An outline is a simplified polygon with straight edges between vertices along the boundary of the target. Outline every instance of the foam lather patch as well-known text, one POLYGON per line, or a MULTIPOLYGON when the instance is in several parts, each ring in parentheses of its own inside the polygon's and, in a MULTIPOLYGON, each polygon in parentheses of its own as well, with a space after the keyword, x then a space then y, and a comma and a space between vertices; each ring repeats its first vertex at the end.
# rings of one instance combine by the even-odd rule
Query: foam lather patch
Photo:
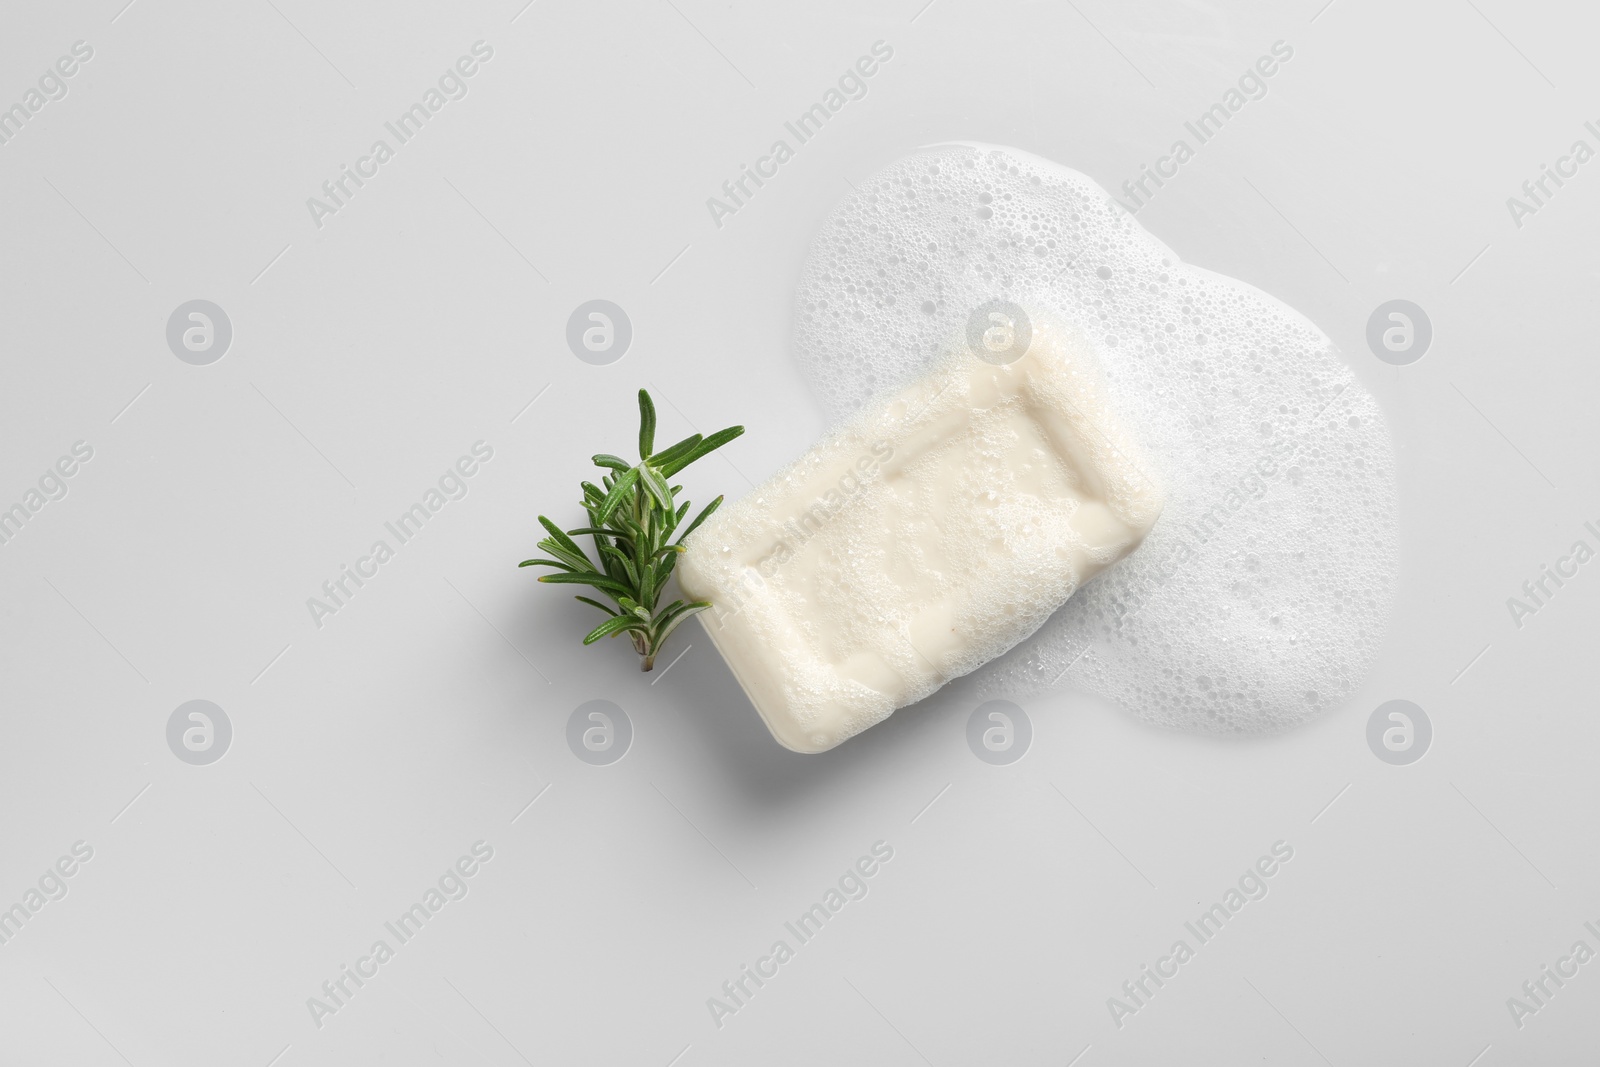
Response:
POLYGON ((1386 628, 1397 567, 1395 477, 1390 438, 1380 410, 1318 328, 1286 305, 1250 286, 1182 262, 1086 176, 1007 147, 961 144, 929 148, 887 166, 847 198, 815 238, 796 296, 796 349, 803 369, 834 416, 841 419, 924 372, 976 309, 995 300, 1044 309, 1092 342, 1104 367, 1108 403, 1142 447, 1168 497, 1162 516, 1138 551, 1082 588, 1029 639, 974 674, 981 693, 1023 696, 1068 685, 1100 694, 1146 720, 1175 727, 1232 732, 1278 730, 1340 703, 1365 676, 1386 628))

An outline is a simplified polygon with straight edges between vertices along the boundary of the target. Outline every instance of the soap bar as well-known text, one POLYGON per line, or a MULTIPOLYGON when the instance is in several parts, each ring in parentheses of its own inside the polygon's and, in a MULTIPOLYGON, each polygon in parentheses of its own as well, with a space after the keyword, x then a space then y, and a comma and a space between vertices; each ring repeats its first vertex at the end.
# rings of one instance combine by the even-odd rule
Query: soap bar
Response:
POLYGON ((1158 517, 1164 498, 1139 451, 1108 406, 1093 346, 1060 323, 1011 304, 1022 324, 994 315, 1007 331, 996 345, 992 328, 975 345, 971 329, 952 339, 929 374, 872 405, 747 496, 721 508, 689 537, 676 569, 684 594, 714 605, 698 618, 774 737, 792 751, 824 752, 1011 648, 1031 634, 1085 582, 1136 548, 1158 517))

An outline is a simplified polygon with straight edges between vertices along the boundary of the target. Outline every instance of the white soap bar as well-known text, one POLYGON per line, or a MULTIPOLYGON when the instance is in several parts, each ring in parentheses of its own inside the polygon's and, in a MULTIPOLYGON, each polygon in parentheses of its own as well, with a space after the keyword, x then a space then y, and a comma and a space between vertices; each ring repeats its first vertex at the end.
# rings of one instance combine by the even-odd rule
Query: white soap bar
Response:
POLYGON ((684 593, 714 604, 699 619, 777 741, 801 753, 827 750, 1015 646, 1035 631, 1079 586, 1138 546, 1159 514, 1164 495, 1106 403, 1094 350, 1059 324, 1028 313, 1026 348, 1009 332, 979 360, 963 334, 929 375, 870 407, 740 501, 721 508, 689 538, 676 569, 684 593), (1006 364, 988 361, 1007 341, 1023 355, 1006 364))

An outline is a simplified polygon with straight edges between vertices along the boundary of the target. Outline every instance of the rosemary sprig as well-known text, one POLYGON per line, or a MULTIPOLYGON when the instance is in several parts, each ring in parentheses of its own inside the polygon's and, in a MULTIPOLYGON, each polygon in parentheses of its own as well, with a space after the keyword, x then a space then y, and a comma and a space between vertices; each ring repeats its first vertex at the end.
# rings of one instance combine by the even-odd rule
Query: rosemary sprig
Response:
POLYGON ((588 585, 611 600, 613 607, 579 594, 575 599, 603 611, 607 618, 584 637, 584 645, 627 632, 648 672, 665 641, 684 620, 710 607, 710 602, 676 600, 664 609, 656 607, 688 535, 718 508, 724 497, 715 498, 671 541, 692 505, 675 500, 683 487, 669 484, 669 479, 687 466, 744 433, 743 426, 730 427, 705 437, 695 434, 659 452, 654 451, 656 412, 647 390, 638 393, 640 414, 639 463, 631 464, 617 456, 603 453, 593 456, 595 465, 607 471, 600 484, 581 482, 588 525, 564 532, 543 514, 538 519, 549 535, 537 545, 549 558, 527 559, 518 565, 554 567, 554 573, 539 576, 541 583, 588 585), (598 563, 573 539, 580 536, 592 537, 598 563))

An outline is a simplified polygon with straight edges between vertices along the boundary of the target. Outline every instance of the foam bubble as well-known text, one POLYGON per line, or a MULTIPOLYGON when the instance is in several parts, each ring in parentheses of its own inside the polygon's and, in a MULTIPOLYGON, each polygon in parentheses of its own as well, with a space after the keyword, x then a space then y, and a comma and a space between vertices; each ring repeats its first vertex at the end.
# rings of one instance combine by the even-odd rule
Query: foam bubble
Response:
POLYGON ((1320 330, 1292 309, 1246 284, 1183 263, 1084 175, 1013 149, 950 144, 902 158, 859 187, 824 225, 812 246, 797 293, 796 340, 802 368, 837 419, 925 371, 972 308, 996 297, 1049 309, 1097 345, 1114 411, 1135 431, 1169 496, 1163 515, 1139 550, 1077 592, 1035 635, 975 674, 981 692, 1026 696, 1066 684, 1098 693, 1147 720, 1181 728, 1239 732, 1281 729, 1339 703, 1366 675, 1386 627, 1397 565, 1395 480, 1389 435, 1381 412, 1320 330))

